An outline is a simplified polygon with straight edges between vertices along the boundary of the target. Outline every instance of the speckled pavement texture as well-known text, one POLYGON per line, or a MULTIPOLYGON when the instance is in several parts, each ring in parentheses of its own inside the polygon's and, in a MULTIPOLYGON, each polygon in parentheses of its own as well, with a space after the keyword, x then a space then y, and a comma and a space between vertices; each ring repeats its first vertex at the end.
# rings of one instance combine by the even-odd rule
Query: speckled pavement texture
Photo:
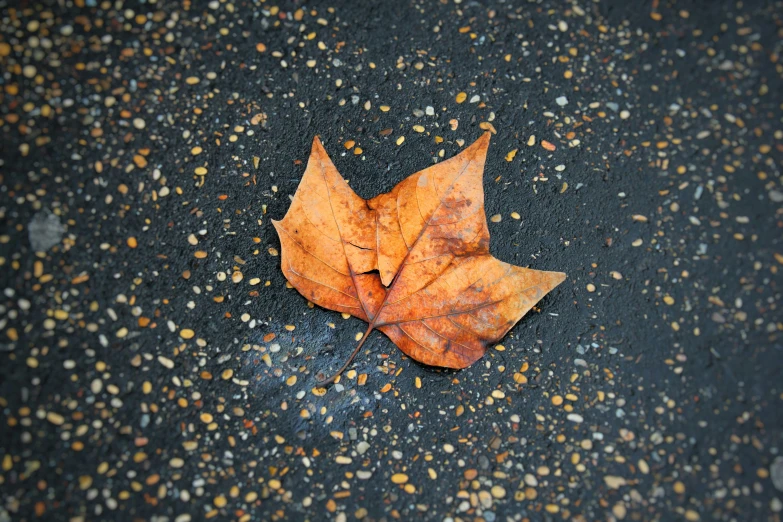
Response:
POLYGON ((0 520, 311 521, 780 521, 783 508, 783 316, 781 309, 783 258, 783 2, 539 1, 264 2, 239 0, 130 2, 101 0, 0 1, 0 520), (335 370, 352 350, 364 323, 311 305, 285 282, 272 220, 282 218, 301 177, 313 137, 318 134, 344 178, 365 199, 386 191, 410 174, 457 153, 487 130, 492 133, 484 183, 493 256, 536 269, 565 271, 569 276, 478 362, 464 371, 443 371, 410 361, 382 334, 374 332, 338 384, 319 389, 315 375, 335 370))

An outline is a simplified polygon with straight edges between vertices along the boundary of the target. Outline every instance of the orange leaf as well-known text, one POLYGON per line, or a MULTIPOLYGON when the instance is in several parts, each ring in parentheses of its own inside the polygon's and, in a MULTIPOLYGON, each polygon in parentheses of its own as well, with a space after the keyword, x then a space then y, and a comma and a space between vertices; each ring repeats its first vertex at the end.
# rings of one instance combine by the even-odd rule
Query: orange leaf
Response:
POLYGON ((286 217, 273 223, 281 240, 283 274, 306 299, 325 308, 349 314, 370 323, 366 333, 342 369, 328 381, 342 373, 374 328, 382 331, 407 355, 425 364, 463 369, 482 357, 488 346, 503 337, 536 302, 565 279, 565 274, 528 269, 507 264, 490 255, 482 181, 490 134, 486 134, 457 156, 416 173, 399 183, 392 191, 367 201, 356 195, 339 174, 317 137, 314 141, 309 162, 286 217))

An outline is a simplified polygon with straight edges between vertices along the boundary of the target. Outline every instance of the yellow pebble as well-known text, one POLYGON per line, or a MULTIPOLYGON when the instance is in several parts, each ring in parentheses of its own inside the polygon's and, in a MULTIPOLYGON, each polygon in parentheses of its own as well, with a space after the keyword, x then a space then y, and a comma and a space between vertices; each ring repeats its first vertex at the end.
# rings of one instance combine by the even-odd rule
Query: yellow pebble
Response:
POLYGON ((391 479, 394 484, 404 484, 408 481, 409 477, 406 474, 402 473, 397 473, 393 475, 392 475, 391 479))

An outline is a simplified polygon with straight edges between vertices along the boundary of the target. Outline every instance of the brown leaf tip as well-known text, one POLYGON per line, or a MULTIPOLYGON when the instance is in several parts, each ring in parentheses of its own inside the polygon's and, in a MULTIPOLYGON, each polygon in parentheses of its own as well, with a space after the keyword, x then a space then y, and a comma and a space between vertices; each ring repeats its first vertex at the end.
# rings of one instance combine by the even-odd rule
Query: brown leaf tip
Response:
POLYGON ((562 272, 551 272, 553 276, 552 277, 553 282, 557 285, 561 284, 567 278, 567 274, 562 272))
POLYGON ((470 156, 475 161, 484 162, 486 157, 491 137, 491 132, 485 132, 485 133, 465 149, 462 153, 470 156))

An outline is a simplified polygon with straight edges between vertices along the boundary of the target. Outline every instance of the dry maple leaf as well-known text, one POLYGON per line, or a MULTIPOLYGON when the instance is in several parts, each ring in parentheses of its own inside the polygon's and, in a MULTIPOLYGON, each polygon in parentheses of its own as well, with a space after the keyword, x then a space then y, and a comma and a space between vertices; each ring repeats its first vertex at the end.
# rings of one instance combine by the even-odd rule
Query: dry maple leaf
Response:
POLYGON ((355 194, 335 168, 318 138, 314 139, 308 165, 284 220, 272 221, 280 237, 282 270, 286 278, 303 296, 321 307, 353 315, 369 323, 366 333, 344 366, 325 383, 334 380, 348 365, 374 328, 383 331, 405 354, 425 364, 453 368, 465 368, 484 355, 488 345, 502 338, 536 302, 565 279, 565 274, 517 267, 498 260, 489 254, 489 233, 485 217, 482 178, 490 136, 488 132, 457 156, 416 173, 399 183, 392 191, 367 201, 355 194))

